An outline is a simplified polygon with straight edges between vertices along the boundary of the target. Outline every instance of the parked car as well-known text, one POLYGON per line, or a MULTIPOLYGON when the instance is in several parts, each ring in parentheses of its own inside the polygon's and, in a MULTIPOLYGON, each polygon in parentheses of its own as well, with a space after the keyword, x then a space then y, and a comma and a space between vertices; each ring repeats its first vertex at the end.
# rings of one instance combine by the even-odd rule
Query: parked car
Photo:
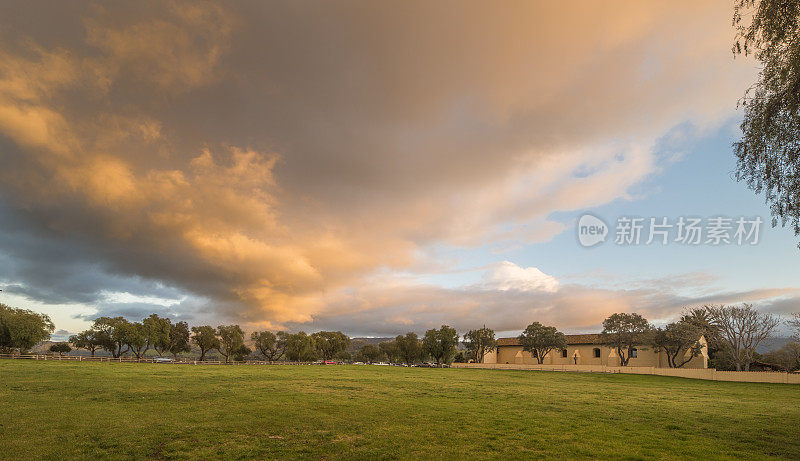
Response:
POLYGON ((153 359, 153 363, 171 363, 175 361, 173 358, 163 357, 157 357, 153 359))
POLYGON ((322 363, 325 365, 336 365, 337 363, 338 362, 327 360, 326 360, 322 363))

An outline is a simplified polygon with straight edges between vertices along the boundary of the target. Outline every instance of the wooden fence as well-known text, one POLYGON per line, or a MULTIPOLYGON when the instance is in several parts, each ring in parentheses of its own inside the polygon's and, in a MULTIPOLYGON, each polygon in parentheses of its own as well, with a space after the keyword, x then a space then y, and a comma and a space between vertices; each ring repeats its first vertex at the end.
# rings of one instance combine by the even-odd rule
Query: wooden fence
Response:
POLYGON ((647 367, 609 367, 601 365, 544 365, 528 364, 524 365, 518 364, 495 364, 455 363, 451 366, 458 368, 469 368, 546 371, 579 372, 640 374, 678 377, 707 380, 722 381, 800 384, 800 373, 744 371, 719 371, 713 368, 705 369, 694 369, 647 367))

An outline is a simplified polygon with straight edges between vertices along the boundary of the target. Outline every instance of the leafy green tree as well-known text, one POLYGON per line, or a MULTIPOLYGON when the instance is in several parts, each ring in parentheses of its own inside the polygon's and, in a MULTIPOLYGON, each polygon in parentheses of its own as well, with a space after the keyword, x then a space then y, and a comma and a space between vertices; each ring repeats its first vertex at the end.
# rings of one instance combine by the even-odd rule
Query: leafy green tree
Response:
POLYGON ((669 368, 679 368, 683 366, 694 358, 700 356, 702 351, 702 346, 698 341, 703 334, 702 329, 692 322, 686 321, 681 321, 668 324, 664 329, 660 328, 654 329, 651 335, 651 344, 655 352, 665 351, 669 368))
POLYGON ((94 357, 97 349, 101 347, 103 343, 101 338, 98 335, 97 331, 89 329, 69 337, 69 342, 72 343, 75 348, 84 349, 90 352, 91 356, 94 357))
POLYGON ((190 341, 191 335, 189 327, 187 322, 179 322, 171 326, 168 351, 176 358, 178 354, 191 352, 191 346, 190 341))
POLYGON ((681 322, 687 322, 700 329, 701 333, 705 337, 707 345, 707 352, 710 363, 716 362, 715 358, 717 354, 723 347, 720 342, 719 330, 713 322, 708 310, 704 307, 700 308, 693 308, 685 310, 680 319, 681 322))
POLYGON ((314 339, 302 331, 298 333, 289 335, 286 338, 286 347, 285 354, 288 360, 299 362, 306 362, 315 360, 317 358, 314 343, 314 339))
POLYGON ((228 362, 231 356, 237 353, 241 353, 244 339, 244 333, 239 325, 222 325, 217 327, 216 333, 219 338, 217 349, 224 358, 226 363, 228 362))
POLYGON ((634 348, 645 349, 642 345, 649 343, 652 329, 648 321, 639 314, 635 313, 615 313, 603 321, 603 330, 601 334, 601 341, 610 347, 615 348, 619 357, 621 366, 627 366, 634 348))
POLYGON ((400 350, 398 344, 395 340, 385 341, 377 345, 379 349, 386 358, 386 360, 392 363, 397 363, 400 359, 400 350))
POLYGON ((37 344, 48 339, 55 328, 49 316, 28 310, 13 308, 0 303, 0 348, 9 350, 18 349, 20 353, 24 353, 37 344))
POLYGON ((130 323, 123 317, 100 317, 95 319, 92 328, 96 333, 96 337, 101 343, 101 347, 111 353, 113 358, 117 358, 123 355, 129 351, 128 340, 127 336, 130 330, 130 323))
POLYGON ((536 358, 538 363, 542 364, 546 355, 555 349, 562 349, 566 348, 566 336, 562 333, 552 326, 545 326, 538 322, 534 322, 526 327, 522 334, 518 337, 519 343, 523 346, 523 350, 530 352, 536 358))
POLYGON ((171 343, 171 335, 172 325, 169 318, 161 318, 155 313, 141 321, 144 327, 145 333, 148 338, 148 347, 152 347, 161 356, 170 349, 171 343))
POLYGON ((734 146, 737 162, 736 177, 757 193, 764 192, 773 217, 773 225, 790 223, 795 235, 800 235, 800 38, 800 0, 737 0, 734 9, 733 21, 738 33, 733 48, 735 55, 753 55, 760 64, 759 79, 747 92, 741 103, 744 108, 744 117, 741 123, 742 138, 734 146))
POLYGON ((405 335, 398 335, 395 340, 395 343, 397 347, 399 357, 405 364, 410 365, 421 361, 423 353, 422 345, 416 333, 410 332, 405 335))
POLYGON ((152 333, 148 325, 138 322, 134 322, 132 323, 128 323, 123 326, 126 345, 137 359, 141 359, 149 349, 152 341, 152 333))
POLYGON ((356 353, 354 357, 355 360, 367 363, 372 363, 379 362, 383 359, 384 355, 378 346, 371 344, 364 344, 356 353))
POLYGON ((232 356, 235 361, 241 362, 245 361, 252 351, 249 347, 243 344, 241 344, 233 349, 231 353, 232 356))
POLYGON ((284 353, 286 348, 286 341, 287 333, 283 331, 280 331, 276 334, 269 331, 265 331, 261 332, 254 332, 250 335, 255 347, 267 361, 273 362, 279 360, 284 353))
POLYGON ((468 352, 469 357, 473 359, 478 363, 482 363, 485 355, 496 349, 497 342, 496 340, 494 331, 488 328, 484 325, 482 329, 471 330, 464 335, 465 346, 468 352))
POLYGON ((58 355, 62 357, 65 353, 69 353, 72 349, 69 345, 69 344, 62 342, 59 343, 53 344, 49 347, 49 351, 60 354, 58 355))
POLYGON ((350 338, 341 332, 339 331, 333 332, 326 331, 322 331, 311 334, 318 356, 326 360, 332 360, 338 353, 347 349, 350 343, 350 338))
POLYGON ((446 325, 442 325, 439 330, 433 329, 427 330, 422 341, 424 350, 435 360, 438 365, 451 363, 455 355, 459 337, 456 330, 446 325))
POLYGON ((199 347, 201 354, 199 360, 204 362, 207 352, 220 347, 220 340, 216 335, 216 331, 213 327, 206 325, 202 326, 191 328, 193 334, 192 341, 199 347))
POLYGON ((342 362, 348 362, 352 360, 352 355, 346 350, 339 350, 334 357, 335 360, 342 362))

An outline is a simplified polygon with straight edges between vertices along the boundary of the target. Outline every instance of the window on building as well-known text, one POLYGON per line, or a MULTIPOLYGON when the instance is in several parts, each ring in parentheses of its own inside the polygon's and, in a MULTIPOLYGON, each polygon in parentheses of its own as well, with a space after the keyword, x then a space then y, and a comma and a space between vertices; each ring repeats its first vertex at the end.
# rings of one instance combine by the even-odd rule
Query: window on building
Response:
POLYGON ((564 358, 568 357, 568 353, 567 349, 563 349, 562 352, 562 358, 564 358))
POLYGON ((594 348, 593 353, 595 358, 600 358, 601 356, 601 352, 600 348, 594 348))
POLYGON ((638 356, 638 351, 636 348, 632 348, 630 352, 630 357, 633 358, 637 358, 638 356))

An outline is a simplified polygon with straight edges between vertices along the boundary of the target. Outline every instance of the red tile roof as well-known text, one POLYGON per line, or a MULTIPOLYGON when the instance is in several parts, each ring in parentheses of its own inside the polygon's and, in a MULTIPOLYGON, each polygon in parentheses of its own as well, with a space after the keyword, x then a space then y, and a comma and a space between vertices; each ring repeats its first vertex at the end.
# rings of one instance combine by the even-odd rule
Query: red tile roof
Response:
MULTIPOLYGON (((588 344, 600 344, 600 334, 566 334, 567 344, 571 345, 588 344)), ((517 337, 512 337, 510 338, 498 338, 497 342, 498 346, 519 346, 520 344, 517 337)))

